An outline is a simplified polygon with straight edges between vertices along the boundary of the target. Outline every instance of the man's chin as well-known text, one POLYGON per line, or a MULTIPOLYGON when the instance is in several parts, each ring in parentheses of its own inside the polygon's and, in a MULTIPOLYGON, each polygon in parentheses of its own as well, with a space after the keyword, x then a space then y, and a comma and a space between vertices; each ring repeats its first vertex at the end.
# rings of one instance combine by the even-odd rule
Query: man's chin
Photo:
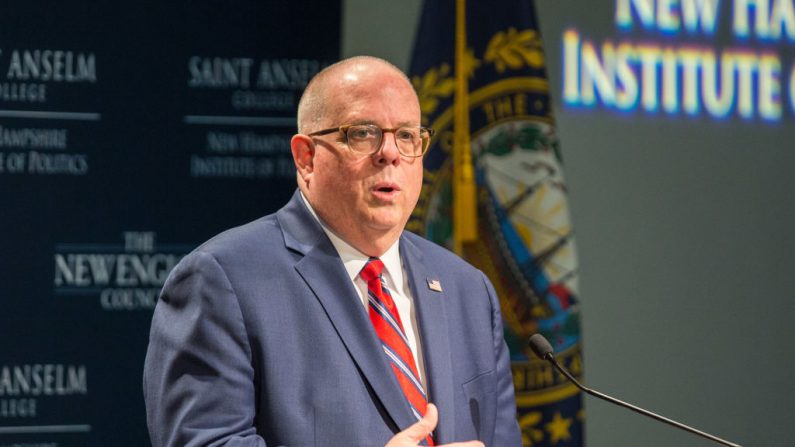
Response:
POLYGON ((391 212, 378 212, 371 217, 368 226, 373 230, 387 233, 395 231, 401 232, 408 219, 401 214, 403 213, 391 212))

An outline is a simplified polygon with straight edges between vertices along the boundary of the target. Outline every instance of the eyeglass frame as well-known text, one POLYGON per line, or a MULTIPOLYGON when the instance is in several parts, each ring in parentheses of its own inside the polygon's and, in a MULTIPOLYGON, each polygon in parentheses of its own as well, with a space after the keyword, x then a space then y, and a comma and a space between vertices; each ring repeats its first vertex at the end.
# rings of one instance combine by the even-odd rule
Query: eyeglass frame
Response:
POLYGON ((401 156, 409 158, 418 158, 424 156, 430 147, 430 140, 436 134, 433 128, 422 126, 401 126, 393 128, 382 128, 374 124, 368 123, 361 123, 357 124, 347 124, 336 127, 324 129, 307 134, 307 136, 320 136, 330 134, 336 131, 341 132, 346 137, 346 145, 351 152, 358 155, 369 156, 379 152, 382 148, 385 140, 384 135, 390 131, 396 138, 395 131, 405 128, 413 128, 423 130, 428 132, 428 142, 419 155, 410 155, 404 154, 395 140, 396 147, 401 156), (377 128, 381 131, 381 141, 377 148, 369 153, 355 152, 348 143, 348 130, 355 126, 369 126, 377 128))

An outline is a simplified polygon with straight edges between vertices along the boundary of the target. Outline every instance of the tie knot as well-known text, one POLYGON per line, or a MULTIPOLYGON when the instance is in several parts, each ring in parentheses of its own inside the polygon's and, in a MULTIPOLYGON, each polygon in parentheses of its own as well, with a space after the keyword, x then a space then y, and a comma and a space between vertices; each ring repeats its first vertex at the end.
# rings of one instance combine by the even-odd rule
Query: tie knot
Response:
POLYGON ((360 275, 364 281, 368 283, 373 280, 379 278, 384 268, 384 264, 380 259, 376 258, 370 258, 362 270, 361 269, 360 275))

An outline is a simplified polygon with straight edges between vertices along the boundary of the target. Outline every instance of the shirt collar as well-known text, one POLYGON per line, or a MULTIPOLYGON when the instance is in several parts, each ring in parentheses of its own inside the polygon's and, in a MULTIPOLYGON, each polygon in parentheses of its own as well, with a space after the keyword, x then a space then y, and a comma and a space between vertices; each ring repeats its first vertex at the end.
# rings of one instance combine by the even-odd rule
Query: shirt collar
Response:
MULTIPOLYGON (((355 282, 359 275, 370 257, 362 253, 333 232, 317 215, 309 202, 300 190, 301 197, 314 219, 319 223, 337 251, 344 265, 350 279, 355 282)), ((379 259, 384 263, 386 273, 387 285, 393 288, 398 288, 400 293, 403 293, 403 272, 399 249, 400 238, 398 238, 379 259)))

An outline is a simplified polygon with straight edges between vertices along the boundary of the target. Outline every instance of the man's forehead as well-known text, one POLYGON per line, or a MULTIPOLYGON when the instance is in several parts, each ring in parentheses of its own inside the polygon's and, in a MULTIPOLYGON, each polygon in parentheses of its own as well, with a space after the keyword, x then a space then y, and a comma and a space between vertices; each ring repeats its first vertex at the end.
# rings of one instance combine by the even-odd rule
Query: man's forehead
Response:
POLYGON ((326 92, 326 97, 332 110, 344 111, 356 107, 353 102, 372 100, 376 101, 386 98, 396 106, 419 108, 419 103, 412 87, 401 78, 386 72, 384 77, 371 76, 364 77, 353 74, 345 75, 344 79, 340 79, 341 82, 328 85, 326 92))

